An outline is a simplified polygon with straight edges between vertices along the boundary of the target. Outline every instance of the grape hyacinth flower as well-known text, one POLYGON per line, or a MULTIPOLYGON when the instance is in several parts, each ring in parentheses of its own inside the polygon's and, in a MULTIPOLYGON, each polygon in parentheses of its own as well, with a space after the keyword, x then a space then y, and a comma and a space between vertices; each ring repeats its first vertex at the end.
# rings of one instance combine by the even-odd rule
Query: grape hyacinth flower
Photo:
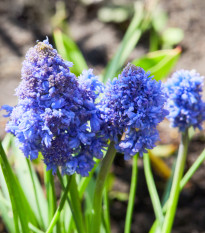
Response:
POLYGON ((105 135, 115 141, 115 146, 118 151, 124 153, 125 159, 127 159, 139 152, 141 156, 148 151, 146 149, 152 149, 159 138, 158 130, 156 128, 159 123, 163 120, 168 111, 164 109, 165 95, 163 91, 162 83, 154 80, 150 76, 150 72, 147 73, 141 68, 128 63, 118 78, 114 78, 106 87, 104 92, 98 105, 99 108, 102 112, 101 116, 106 125, 104 128, 105 135))
POLYGON ((62 173, 71 175, 76 172, 83 176, 87 176, 89 171, 93 168, 94 163, 93 158, 102 158, 103 154, 102 150, 107 146, 106 141, 100 132, 101 122, 99 116, 99 111, 96 107, 95 101, 104 88, 103 84, 99 82, 97 77, 93 75, 92 70, 84 71, 78 79, 70 72, 71 62, 64 61, 46 38, 43 42, 38 42, 36 46, 29 49, 22 67, 22 80, 19 86, 16 90, 16 94, 18 97, 18 103, 15 107, 3 106, 2 108, 8 111, 8 115, 10 116, 10 120, 7 124, 6 131, 15 135, 20 144, 20 148, 26 157, 32 159, 37 159, 39 151, 43 155, 45 164, 47 165, 47 170, 52 170, 54 174, 59 166, 61 167, 62 173))
POLYGON ((173 74, 171 78, 167 81, 166 85, 166 89, 168 94, 167 108, 169 112, 168 118, 171 122, 172 127, 178 127, 179 131, 183 132, 191 126, 195 128, 199 128, 201 131, 202 127, 201 125, 205 118, 205 102, 203 102, 201 93, 203 84, 203 77, 198 73, 194 70, 188 71, 190 70, 179 70, 173 74))

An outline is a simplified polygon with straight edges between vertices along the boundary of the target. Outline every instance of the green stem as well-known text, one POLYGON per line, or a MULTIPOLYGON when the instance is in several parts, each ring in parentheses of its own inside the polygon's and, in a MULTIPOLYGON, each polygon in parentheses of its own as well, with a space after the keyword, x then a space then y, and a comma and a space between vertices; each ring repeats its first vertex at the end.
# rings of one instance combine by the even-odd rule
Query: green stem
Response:
POLYGON ((106 231, 106 233, 110 233, 111 232, 110 227, 110 219, 109 204, 108 188, 108 179, 107 179, 104 191, 103 200, 104 203, 103 208, 103 215, 104 223, 106 231))
POLYGON ((94 195, 93 203, 92 218, 92 223, 91 221, 92 227, 92 233, 98 233, 100 232, 101 220, 102 200, 103 193, 104 187, 105 182, 116 153, 115 147, 114 146, 114 142, 111 142, 109 146, 108 150, 105 157, 104 157, 102 161, 102 165, 98 174, 94 195))
POLYGON ((45 233, 39 229, 32 224, 30 222, 28 225, 30 230, 34 233, 45 233))
POLYGON ((30 174, 32 182, 33 187, 34 189, 34 193, 36 201, 36 205, 37 205, 38 212, 40 219, 41 227, 42 225, 44 229, 45 227, 41 211, 39 201, 37 192, 36 187, 35 180, 34 182, 33 172, 31 166, 31 161, 30 163, 29 159, 26 159, 30 174))
MULTIPOLYGON (((73 175, 71 179, 71 191, 70 189, 71 201, 68 195, 67 197, 67 201, 71 210, 72 214, 76 227, 77 228, 79 233, 82 232, 84 232, 83 221, 81 206, 79 205, 80 201, 79 195, 78 191, 77 186, 74 175, 73 175)), ((57 173, 59 180, 63 189, 64 191, 65 189, 65 188, 62 177, 58 169, 57 173)), ((71 217, 69 226, 69 228, 71 224, 72 226, 72 217, 71 217)))
MULTIPOLYGON (((205 159, 205 150, 203 150, 203 151, 199 156, 192 166, 189 169, 180 182, 180 193, 184 187, 188 182, 191 178, 202 163, 205 159)), ((169 198, 164 205, 163 208, 163 213, 166 213, 168 205, 169 198)), ((158 224, 156 220, 155 221, 149 233, 156 232, 153 230, 152 229, 155 229, 157 224, 158 224)))
POLYGON ((174 173, 173 182, 170 194, 170 196, 167 208, 168 210, 166 214, 165 219, 162 230, 163 233, 170 233, 171 231, 178 202, 180 191, 180 182, 182 178, 184 170, 184 166, 185 166, 187 152, 188 146, 188 130, 186 130, 186 132, 182 134, 182 138, 180 144, 176 165, 174 173))
POLYGON ((180 183, 180 191, 181 191, 190 179, 194 174, 199 167, 205 159, 205 148, 202 153, 201 153, 197 159, 189 169, 185 175, 184 176, 180 183))
POLYGON ((13 214, 14 222, 15 229, 15 233, 20 233, 18 219, 19 221, 18 215, 14 214, 15 212, 13 208, 12 207, 13 212, 12 210, 13 214))
POLYGON ((71 177, 71 181, 70 194, 72 211, 76 225, 77 229, 78 229, 78 233, 82 233, 86 232, 85 227, 85 225, 83 221, 83 217, 82 212, 81 203, 78 190, 76 181, 75 176, 76 175, 72 175, 71 177))
POLYGON ((152 226, 149 231, 149 233, 156 233, 160 232, 159 225, 159 223, 157 219, 156 219, 152 225, 152 226), (157 232, 157 230, 158 230, 158 231, 157 232))
POLYGON ((159 197, 157 191, 154 181, 153 176, 151 169, 150 163, 149 154, 145 154, 143 155, 144 163, 145 176, 148 188, 152 203, 154 210, 154 211, 156 218, 162 224, 164 219, 162 211, 162 209, 159 197))
POLYGON ((105 72, 103 82, 104 80, 104 84, 108 79, 109 78, 113 78, 116 74, 116 73, 121 67, 127 58, 128 57, 139 40, 141 35, 142 35, 141 23, 143 19, 143 8, 140 4, 136 4, 135 9, 135 13, 129 26, 114 56, 110 62, 107 66, 105 72))
POLYGON ((131 231, 131 227, 132 217, 134 205, 136 191, 137 183, 137 175, 138 169, 137 165, 138 161, 138 152, 133 158, 132 176, 131 180, 131 184, 129 196, 129 200, 127 210, 125 224, 125 228, 124 232, 126 233, 130 233, 131 231))
POLYGON ((62 197, 60 201, 60 203, 54 215, 48 228, 46 232, 47 233, 52 233, 53 231, 53 229, 57 222, 60 216, 61 210, 63 209, 68 193, 68 192, 70 188, 70 184, 71 184, 70 180, 68 180, 67 185, 64 192, 62 197))
POLYGON ((52 171, 46 171, 46 168, 44 172, 45 176, 44 179, 45 179, 46 195, 47 193, 48 205, 49 221, 51 221, 55 212, 57 207, 56 206, 56 198, 54 182, 54 178, 52 174, 52 171))
MULTIPOLYGON (((67 219, 68 223, 68 229, 69 229, 72 227, 73 223, 73 218, 74 218, 76 223, 75 223, 77 227, 77 220, 79 219, 76 219, 75 214, 75 212, 73 210, 72 204, 70 200, 69 195, 67 197, 67 202, 69 206, 72 213, 72 214, 68 220, 67 219)), ((59 168, 57 171, 57 175, 59 179, 61 186, 61 187, 63 190, 64 192, 65 190, 65 188, 63 179, 60 173, 59 168)), ((65 224, 63 224, 64 226, 65 229, 65 224)), ((70 232, 69 230, 67 231, 70 232)))
POLYGON ((159 38, 156 31, 152 28, 151 27, 150 34, 150 39, 149 43, 150 41, 149 46, 149 52, 157 51, 158 49, 159 42, 159 38))
POLYGON ((83 197, 84 192, 93 176, 93 175, 96 170, 96 169, 98 166, 101 160, 99 159, 98 159, 95 164, 93 168, 90 172, 88 177, 83 177, 80 182, 79 185, 79 194, 81 200, 83 197))

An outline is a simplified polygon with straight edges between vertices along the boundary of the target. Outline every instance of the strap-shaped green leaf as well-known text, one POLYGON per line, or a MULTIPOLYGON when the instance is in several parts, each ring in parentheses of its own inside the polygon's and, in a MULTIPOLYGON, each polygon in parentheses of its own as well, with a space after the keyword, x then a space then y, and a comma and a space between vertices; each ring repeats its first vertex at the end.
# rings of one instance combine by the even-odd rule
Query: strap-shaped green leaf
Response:
POLYGON ((0 214, 7 229, 10 233, 11 233, 15 232, 15 228, 13 219, 13 215, 12 210, 11 203, 4 198, 0 190, 0 214))
POLYGON ((12 170, 5 153, 1 143, 0 144, 0 163, 2 170, 8 189, 11 201, 14 218, 16 232, 20 232, 18 224, 18 217, 19 217, 21 224, 21 229, 22 233, 26 233, 30 232, 28 226, 28 220, 29 222, 28 216, 31 214, 27 213, 30 211, 25 209, 24 210, 26 201, 22 195, 22 190, 20 190, 20 186, 12 170))
POLYGON ((143 57, 139 59, 137 59, 132 62, 134 65, 142 67, 146 71, 150 71, 151 75, 154 75, 154 79, 159 80, 160 80, 164 78, 168 75, 175 65, 179 58, 181 52, 181 48, 177 47, 178 48, 167 50, 158 50, 160 51, 151 52, 147 54, 143 57))
POLYGON ((42 229, 46 229, 46 227, 48 224, 48 209, 47 204, 42 188, 35 172, 33 168, 28 160, 18 148, 15 144, 14 139, 12 141, 12 146, 13 154, 15 161, 15 166, 16 174, 22 189, 24 193, 33 212, 34 212, 39 225, 42 229))

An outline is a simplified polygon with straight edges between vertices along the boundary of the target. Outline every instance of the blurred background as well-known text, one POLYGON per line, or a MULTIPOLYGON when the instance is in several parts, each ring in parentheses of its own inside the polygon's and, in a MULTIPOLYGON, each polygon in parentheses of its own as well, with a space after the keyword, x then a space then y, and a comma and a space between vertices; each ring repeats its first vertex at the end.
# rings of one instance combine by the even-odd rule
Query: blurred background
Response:
MULTIPOLYGON (((205 75, 205 0, 159 0, 156 6, 152 8, 152 1, 112 0, 67 0, 62 1, 52 0, 0 0, 0 106, 4 104, 15 105, 17 101, 14 91, 20 81, 21 73, 21 65, 27 50, 35 44, 37 40, 43 40, 48 36, 50 42, 55 46, 53 35, 61 31, 77 44, 87 63, 88 67, 93 68, 96 75, 100 75, 116 51, 136 10, 136 5, 142 5, 146 8, 151 7, 152 17, 150 25, 144 31, 138 43, 128 57, 127 61, 140 58, 148 52, 163 49, 171 49, 177 46, 181 51, 181 55, 173 70, 180 69, 196 69, 201 75, 205 75)), ((189 187, 183 191, 173 233, 200 233, 205 232, 205 177, 204 166, 197 173, 189 187)), ((113 169, 115 176, 115 181, 112 186, 113 190, 110 194, 111 204, 112 225, 113 233, 123 232, 124 217, 126 212, 127 196, 131 171, 131 161, 126 164, 121 156, 116 161, 113 169)), ((142 173, 137 192, 136 209, 134 215, 132 231, 136 233, 148 232, 154 218, 152 209, 142 173)), ((169 144, 171 153, 178 146, 178 133, 174 130, 170 132, 166 120, 160 127, 162 143, 169 144)), ((197 155, 204 147, 205 142, 204 133, 200 133, 195 138, 190 148, 190 164, 194 161, 197 155)), ((5 134, 4 130, 7 119, 0 117, 0 133, 1 139, 5 134)), ((159 190, 163 188, 165 176, 156 173, 159 190)), ((0 232, 6 232, 4 226, 0 223, 0 232)))

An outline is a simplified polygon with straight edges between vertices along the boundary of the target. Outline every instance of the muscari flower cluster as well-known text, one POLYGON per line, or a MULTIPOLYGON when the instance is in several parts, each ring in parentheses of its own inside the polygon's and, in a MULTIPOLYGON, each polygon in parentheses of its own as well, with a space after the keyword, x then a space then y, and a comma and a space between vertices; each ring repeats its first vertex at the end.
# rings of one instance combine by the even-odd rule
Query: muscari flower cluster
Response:
POLYGON ((18 98, 18 103, 15 107, 3 106, 3 109, 7 110, 10 120, 7 124, 6 128, 7 132, 14 134, 20 143, 20 147, 27 158, 34 159, 38 157, 39 152, 41 152, 48 170, 52 170, 54 174, 59 166, 64 174, 72 174, 76 172, 86 177, 94 164, 93 158, 102 158, 103 154, 103 150, 107 145, 108 140, 114 140, 116 148, 119 152, 124 153, 126 160, 137 153, 141 155, 154 147, 157 140, 159 140, 159 135, 156 127, 164 118, 168 111, 163 109, 165 101, 165 96, 161 81, 157 82, 150 77, 142 68, 129 64, 118 77, 108 83, 105 87, 92 72, 92 70, 84 71, 78 78, 69 71, 72 63, 64 61, 58 54, 49 43, 47 39, 42 42, 38 42, 36 46, 28 51, 22 69, 22 80, 16 91, 18 98))
POLYGON ((128 64, 121 74, 107 85, 99 103, 98 107, 101 111, 101 116, 106 126, 104 127, 105 135, 115 141, 116 150, 124 154, 125 159, 128 159, 132 156, 138 153, 142 156, 148 149, 152 149, 155 145, 156 141, 159 140, 159 136, 157 128, 158 123, 160 123, 168 112, 163 108, 165 103, 165 96, 161 82, 157 82, 150 77, 150 72, 146 73, 142 68, 129 64, 128 64))
POLYGON ((190 70, 179 70, 173 74, 171 78, 167 81, 166 86, 166 91, 168 94, 167 108, 169 112, 168 119, 171 121, 172 127, 178 127, 179 131, 183 132, 192 125, 195 129, 196 128, 202 129, 202 123, 205 119, 205 102, 203 102, 201 93, 203 84, 203 77, 198 73, 194 70, 188 71, 190 70))
POLYGON ((15 107, 3 106, 3 109, 7 110, 11 120, 7 124, 6 131, 15 135, 20 144, 21 149, 27 158, 34 159, 38 157, 39 152, 41 152, 48 170, 52 170, 54 174, 59 166, 61 167, 62 173, 71 175, 76 172, 86 177, 94 164, 93 157, 100 158, 104 155, 102 151, 107 145, 107 142, 101 133, 101 121, 99 117, 99 111, 96 106, 95 102, 101 92, 103 91, 104 87, 102 83, 98 81, 97 77, 93 75, 92 70, 85 71, 78 79, 69 71, 72 63, 65 61, 58 55, 56 50, 49 43, 47 39, 42 42, 38 42, 36 46, 28 51, 22 69, 22 80, 19 86, 16 90, 16 94, 18 97, 18 103, 15 107))

